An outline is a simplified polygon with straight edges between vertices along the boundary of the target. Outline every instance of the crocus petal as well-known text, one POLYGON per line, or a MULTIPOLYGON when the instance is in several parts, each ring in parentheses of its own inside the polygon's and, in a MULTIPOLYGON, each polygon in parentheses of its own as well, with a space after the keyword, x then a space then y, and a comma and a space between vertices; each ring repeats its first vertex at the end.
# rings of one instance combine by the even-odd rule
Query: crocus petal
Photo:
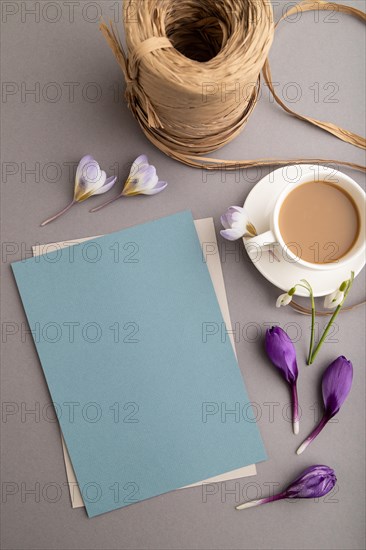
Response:
POLYGON ((241 238, 243 235, 243 234, 240 230, 236 229, 224 229, 226 230, 221 230, 220 233, 222 237, 230 241, 234 241, 241 238))
POLYGON ((247 214, 244 208, 243 207, 235 206, 230 206, 227 210, 227 214, 230 215, 234 215, 232 214, 236 213, 240 214, 243 217, 247 218, 247 214))
POLYGON ((246 231, 247 224, 246 220, 242 218, 240 214, 234 213, 230 218, 229 220, 231 228, 236 228, 241 230, 243 236, 246 231))
POLYGON ((329 295, 326 296, 324 302, 324 307, 327 309, 331 309, 336 307, 343 301, 344 297, 344 292, 343 292, 338 289, 329 295))
POLYGON ((91 155, 85 155, 80 161, 77 168, 75 176, 75 182, 78 182, 81 178, 83 174, 83 170, 85 165, 95 160, 94 159, 91 155))
POLYGON ((99 185, 100 181, 106 179, 106 173, 100 169, 99 164, 95 161, 90 161, 84 165, 81 178, 83 180, 93 187, 99 185))
POLYGON ((154 188, 158 183, 158 178, 155 167, 151 165, 147 165, 149 166, 144 166, 142 170, 140 170, 136 179, 137 180, 134 187, 135 191, 139 193, 144 193, 144 192, 154 188))
POLYGON ((136 176, 137 172, 145 166, 149 165, 147 156, 145 155, 140 155, 140 156, 136 158, 134 162, 132 163, 130 171, 130 176, 132 177, 136 176))
POLYGON ((168 183, 163 181, 158 181, 154 188, 145 190, 146 191, 141 191, 141 194, 150 195, 154 195, 161 192, 162 191, 167 187, 168 183))
POLYGON ((83 157, 82 161, 79 164, 75 181, 74 199, 79 202, 82 202, 91 196, 106 183, 106 174, 100 167, 97 161, 83 157))
POLYGON ((265 348, 268 356, 271 361, 281 372, 287 381, 292 384, 297 380, 298 375, 298 371, 295 348, 287 333, 278 326, 274 326, 266 331, 265 340, 265 348))
POLYGON ((220 219, 221 223, 225 230, 230 228, 230 224, 227 218, 227 215, 225 214, 223 214, 220 219))
POLYGON ((332 490, 337 480, 334 470, 324 465, 314 465, 304 470, 300 476, 292 483, 287 488, 284 492, 287 498, 318 498, 325 495, 332 490))
POLYGON ((340 356, 328 366, 323 375, 322 382, 322 392, 326 414, 331 418, 337 413, 347 397, 351 389, 353 377, 353 367, 351 361, 347 360, 344 356, 340 356))
POLYGON ((103 186, 93 192, 93 195, 96 195, 103 194, 110 190, 116 182, 117 178, 118 177, 111 177, 107 178, 103 186))
POLYGON ((135 179, 138 178, 141 171, 149 167, 148 159, 147 159, 146 155, 141 155, 132 163, 131 167, 127 181, 130 181, 135 179))
POLYGON ((248 217, 246 212, 243 207, 234 206, 230 206, 226 211, 221 217, 221 222, 225 230, 235 230, 235 233, 229 233, 221 232, 222 236, 223 236, 229 240, 235 240, 240 238, 244 236, 247 231, 247 227, 249 223, 248 217))
MULTIPOLYGON (((84 192, 83 192, 81 197, 79 198, 79 202, 83 202, 84 201, 90 197, 98 193, 99 190, 102 189, 105 184, 107 177, 105 171, 100 170, 99 177, 95 182, 88 182, 84 192)), ((96 175, 98 173, 93 170, 93 174, 96 175)))
POLYGON ((106 173, 100 169, 99 165, 96 160, 91 160, 84 164, 82 168, 81 173, 79 180, 76 180, 76 184, 86 189, 93 187, 98 187, 105 182, 106 177, 106 173))

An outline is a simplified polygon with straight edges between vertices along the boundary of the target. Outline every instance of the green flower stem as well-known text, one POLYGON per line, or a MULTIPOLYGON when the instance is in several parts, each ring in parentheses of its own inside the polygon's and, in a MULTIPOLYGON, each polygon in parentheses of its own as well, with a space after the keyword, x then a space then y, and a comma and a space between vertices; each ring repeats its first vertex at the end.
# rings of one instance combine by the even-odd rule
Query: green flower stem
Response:
POLYGON ((311 288, 310 296, 311 300, 311 335, 310 339, 309 352, 307 362, 308 365, 311 364, 314 342, 315 322, 315 303, 313 293, 311 288))
POLYGON ((309 365, 313 363, 320 349, 328 334, 330 329, 340 310, 342 306, 343 302, 342 303, 338 305, 336 309, 326 327, 317 345, 308 362, 309 365))
POLYGON ((315 308, 315 303, 314 299, 313 290, 310 284, 307 280, 301 278, 301 282, 305 284, 300 284, 297 286, 301 286, 306 289, 309 293, 311 301, 311 334, 310 338, 309 351, 307 360, 307 364, 309 365, 311 360, 314 343, 315 323, 315 317, 316 313, 315 308))
POLYGON ((342 302, 338 305, 328 323, 325 328, 321 337, 317 345, 310 358, 309 365, 313 363, 319 351, 327 336, 332 325, 339 313, 353 284, 354 276, 354 272, 351 272, 351 277, 346 288, 342 302))

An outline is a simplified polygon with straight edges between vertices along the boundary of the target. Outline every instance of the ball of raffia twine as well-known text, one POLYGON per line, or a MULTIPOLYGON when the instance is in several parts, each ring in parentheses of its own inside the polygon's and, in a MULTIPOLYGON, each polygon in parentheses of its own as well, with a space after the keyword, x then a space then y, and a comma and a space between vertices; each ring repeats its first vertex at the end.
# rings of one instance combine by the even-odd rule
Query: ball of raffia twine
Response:
MULTIPOLYGON (((126 83, 126 98, 128 105, 148 139, 157 147, 172 158, 191 166, 209 169, 234 169, 264 165, 284 165, 296 163, 330 163, 341 164, 365 171, 365 167, 354 163, 320 158, 300 159, 221 160, 203 156, 227 144, 241 132, 257 102, 261 72, 276 101, 290 114, 319 127, 348 143, 362 148, 366 146, 365 138, 331 123, 318 120, 294 112, 275 94, 268 59, 268 55, 275 33, 271 1, 267 0, 126 0, 123 6, 125 34, 127 47, 126 53, 114 25, 101 24, 101 29, 123 72, 126 83)), ((290 8, 279 21, 303 12, 315 10, 331 10, 353 15, 364 22, 366 17, 360 10, 340 4, 306 0, 290 8)))

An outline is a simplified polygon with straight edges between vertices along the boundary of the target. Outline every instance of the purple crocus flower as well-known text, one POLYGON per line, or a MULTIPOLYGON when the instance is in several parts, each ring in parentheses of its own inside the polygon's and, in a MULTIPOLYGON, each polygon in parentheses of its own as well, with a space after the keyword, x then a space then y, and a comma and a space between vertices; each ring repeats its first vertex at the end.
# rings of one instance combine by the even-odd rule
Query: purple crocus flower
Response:
POLYGON ((324 414, 318 425, 304 442, 300 446, 297 451, 298 455, 302 453, 307 447, 317 436, 333 416, 337 414, 339 410, 349 393, 352 385, 353 375, 353 367, 351 361, 347 360, 344 356, 340 356, 328 366, 323 375, 322 382, 322 391, 324 406, 324 414))
POLYGON ((296 352, 293 344, 287 333, 278 326, 274 326, 266 331, 265 340, 265 348, 268 356, 272 362, 280 371, 285 380, 290 384, 292 401, 293 415, 293 430, 295 434, 299 434, 299 418, 298 403, 297 386, 298 370, 296 358, 296 352))
POLYGON ((290 499, 307 498, 318 498, 323 496, 330 492, 336 484, 337 479, 334 470, 324 465, 313 465, 303 471, 301 475, 293 482, 280 494, 265 498, 244 503, 236 507, 236 509, 240 510, 283 499, 292 498, 290 499))

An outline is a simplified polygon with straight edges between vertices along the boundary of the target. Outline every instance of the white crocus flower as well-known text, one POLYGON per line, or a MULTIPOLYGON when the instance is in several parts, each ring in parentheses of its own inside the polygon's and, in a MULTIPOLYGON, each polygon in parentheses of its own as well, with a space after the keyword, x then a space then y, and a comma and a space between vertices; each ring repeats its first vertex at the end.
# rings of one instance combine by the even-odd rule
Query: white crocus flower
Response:
POLYGON ((146 155, 140 155, 133 163, 128 177, 121 194, 124 196, 132 196, 141 194, 152 195, 159 193, 167 187, 167 182, 159 180, 154 166, 149 164, 146 155))
POLYGON ((256 233, 254 226, 249 221, 246 211, 242 207, 236 206, 230 206, 227 210, 221 217, 221 222, 224 228, 225 229, 220 231, 221 236, 228 240, 233 241, 241 238, 244 236, 254 237, 256 233))
POLYGON ((110 190, 115 183, 117 178, 113 176, 108 178, 105 171, 101 170, 98 162, 90 155, 85 155, 80 161, 76 171, 74 189, 74 195, 73 199, 64 209, 42 223, 41 226, 44 226, 53 221, 69 210, 72 206, 78 202, 82 202, 95 195, 103 194, 110 190))
POLYGON ((129 197, 139 195, 154 195, 163 191, 168 185, 166 181, 160 181, 156 172, 156 168, 148 162, 146 155, 140 155, 132 164, 129 175, 120 194, 108 201, 90 211, 91 212, 95 212, 101 209, 122 197, 129 197))
POLYGON ((81 202, 94 195, 103 194, 110 190, 116 181, 117 178, 112 176, 108 178, 105 172, 100 167, 97 161, 90 155, 85 155, 80 161, 76 171, 75 181, 74 198, 75 202, 81 202))

